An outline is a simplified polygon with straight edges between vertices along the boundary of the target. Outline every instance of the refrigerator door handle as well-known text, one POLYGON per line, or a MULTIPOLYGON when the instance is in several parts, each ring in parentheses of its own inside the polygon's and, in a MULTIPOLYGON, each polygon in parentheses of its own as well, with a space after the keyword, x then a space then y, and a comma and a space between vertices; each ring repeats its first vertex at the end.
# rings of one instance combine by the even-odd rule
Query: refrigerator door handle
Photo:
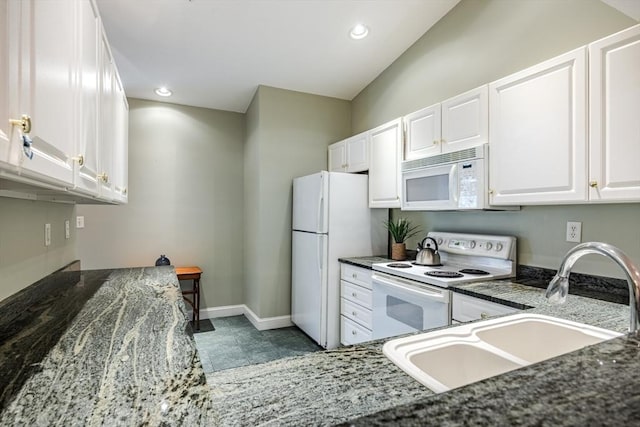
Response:
POLYGON ((318 267, 319 275, 322 276, 323 263, 324 243, 322 238, 321 238, 319 239, 318 240, 317 251, 318 267))
POLYGON ((322 176, 321 176, 320 180, 321 186, 320 184, 319 200, 318 204, 317 221, 317 225, 319 233, 324 231, 323 223, 324 217, 323 219, 324 203, 324 181, 322 176))

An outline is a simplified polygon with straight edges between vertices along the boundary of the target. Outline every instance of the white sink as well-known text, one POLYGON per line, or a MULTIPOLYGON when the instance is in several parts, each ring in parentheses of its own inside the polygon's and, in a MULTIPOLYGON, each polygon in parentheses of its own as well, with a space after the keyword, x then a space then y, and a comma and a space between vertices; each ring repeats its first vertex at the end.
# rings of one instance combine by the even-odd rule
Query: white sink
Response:
POLYGON ((553 317, 535 314, 520 313, 512 315, 397 339, 387 342, 383 347, 383 352, 392 362, 421 383, 433 391, 439 393, 497 375, 557 356, 622 335, 621 333, 553 317))

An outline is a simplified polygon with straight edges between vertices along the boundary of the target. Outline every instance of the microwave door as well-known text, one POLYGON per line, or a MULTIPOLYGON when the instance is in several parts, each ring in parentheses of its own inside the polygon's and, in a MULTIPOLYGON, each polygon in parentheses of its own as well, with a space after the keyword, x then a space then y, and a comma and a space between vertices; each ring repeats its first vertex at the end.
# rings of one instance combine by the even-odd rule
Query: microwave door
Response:
POLYGON ((458 181, 457 176, 458 169, 456 164, 449 164, 437 166, 427 167, 403 172, 403 210, 448 210, 457 208, 458 181))

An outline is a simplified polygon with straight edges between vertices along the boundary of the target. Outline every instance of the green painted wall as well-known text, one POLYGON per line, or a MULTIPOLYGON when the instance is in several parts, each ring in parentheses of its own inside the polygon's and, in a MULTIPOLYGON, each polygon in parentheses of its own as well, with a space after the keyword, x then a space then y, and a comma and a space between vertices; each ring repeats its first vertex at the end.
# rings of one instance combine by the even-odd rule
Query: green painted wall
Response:
POLYGON ((129 119, 129 204, 117 206, 78 205, 77 214, 85 216, 85 229, 78 230, 77 247, 83 269, 110 268, 153 265, 160 254, 166 254, 174 265, 199 265, 202 269, 202 307, 210 307, 239 304, 243 303, 242 285, 243 281, 243 156, 244 114, 163 103, 131 99, 129 119))
POLYGON ((75 206, 48 202, 40 202, 0 197, 0 300, 5 298, 28 286, 76 259, 76 235, 75 230, 72 226, 70 239, 65 239, 64 228, 64 220, 70 220, 73 225, 75 206), (44 225, 47 223, 51 224, 51 245, 47 248, 44 244, 44 225))
POLYGON ((265 318, 290 314, 291 271, 291 228, 292 178, 317 172, 327 168, 327 145, 349 136, 351 119, 349 102, 342 100, 264 86, 260 86, 247 113, 247 130, 245 144, 245 250, 247 255, 245 267, 245 302, 259 317, 265 318))
MULTIPOLYGON (((402 55, 352 101, 353 134, 357 133, 507 75, 635 24, 633 20, 597 0, 547 0, 525 1, 501 0, 462 0, 457 6, 402 55)), ((600 240, 619 246, 640 264, 640 204, 635 204, 525 207, 520 212, 432 213, 410 213, 394 210, 393 216, 405 216, 422 225, 424 231, 443 230, 512 234, 517 236, 520 263, 556 269, 562 256, 573 244, 564 242, 566 221, 583 221, 583 240, 600 240)), ((591 255, 576 264, 575 271, 622 277, 619 269, 602 257, 591 255)))

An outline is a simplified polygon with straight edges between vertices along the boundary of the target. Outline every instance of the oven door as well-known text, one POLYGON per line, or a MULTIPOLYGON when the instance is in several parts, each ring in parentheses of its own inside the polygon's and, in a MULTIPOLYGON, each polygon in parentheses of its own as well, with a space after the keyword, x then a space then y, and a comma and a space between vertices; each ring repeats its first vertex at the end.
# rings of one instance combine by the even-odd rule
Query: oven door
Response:
POLYGON ((458 208, 458 165, 454 163, 444 165, 425 167, 402 172, 402 210, 449 210, 458 208))
POLYGON ((450 324, 450 294, 448 290, 376 272, 372 276, 373 293, 372 322, 372 335, 374 339, 383 338, 445 326, 450 324))

